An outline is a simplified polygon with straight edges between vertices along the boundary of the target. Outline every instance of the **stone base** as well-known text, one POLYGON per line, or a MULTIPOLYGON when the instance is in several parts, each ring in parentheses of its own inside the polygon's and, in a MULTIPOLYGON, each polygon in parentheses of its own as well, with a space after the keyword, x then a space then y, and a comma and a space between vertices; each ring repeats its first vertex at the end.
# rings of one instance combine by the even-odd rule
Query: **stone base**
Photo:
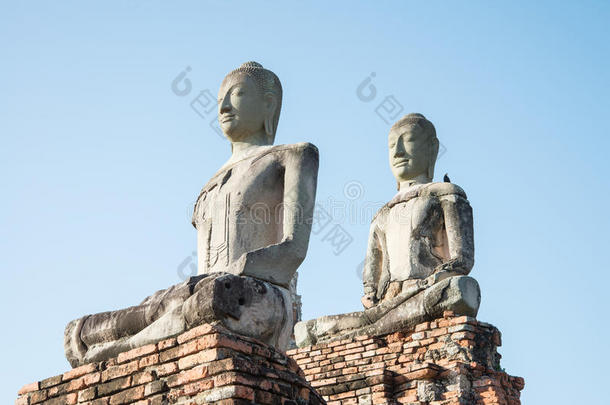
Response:
POLYGON ((364 336, 301 348, 287 352, 305 372, 306 378, 316 390, 330 404, 436 404, 440 405, 467 404, 520 404, 520 392, 524 387, 524 378, 508 376, 500 367, 500 356, 496 350, 501 344, 500 332, 493 326, 466 316, 457 317, 446 311, 443 318, 419 324, 411 332, 398 332, 382 336, 370 337, 364 336))
POLYGON ((312 389, 294 360, 266 345, 253 339, 232 335, 222 327, 205 324, 173 338, 131 350, 107 361, 87 364, 60 375, 27 385, 20 390, 16 405, 30 405, 34 404, 55 405, 77 404, 98 405, 131 404, 143 405, 246 404, 319 404, 324 403, 321 397, 312 389))

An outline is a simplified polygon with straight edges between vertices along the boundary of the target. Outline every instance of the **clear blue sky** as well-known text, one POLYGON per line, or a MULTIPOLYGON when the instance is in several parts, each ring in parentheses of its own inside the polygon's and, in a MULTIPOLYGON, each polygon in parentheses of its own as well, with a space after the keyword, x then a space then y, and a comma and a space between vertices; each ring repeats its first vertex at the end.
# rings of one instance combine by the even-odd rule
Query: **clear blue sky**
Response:
POLYGON ((482 300, 479 319, 496 325, 503 332, 502 365, 508 373, 525 377, 524 404, 607 404, 608 350, 608 253, 609 152, 610 6, 604 2, 521 1, 487 2, 335 2, 297 3, 108 1, 4 2, 0 6, 0 137, 0 247, 2 310, 0 402, 12 404, 21 385, 66 371, 62 340, 65 323, 82 315, 134 305, 156 290, 181 281, 176 268, 190 261, 197 237, 190 223, 190 209, 199 189, 230 155, 229 145, 189 105, 206 88, 215 95, 224 75, 244 61, 255 60, 277 73, 284 86, 284 100, 276 143, 312 142, 320 148, 318 202, 334 211, 330 226, 339 225, 354 239, 338 256, 324 236, 330 227, 312 236, 308 257, 300 268, 304 318, 357 310, 363 288, 355 270, 364 256, 372 210, 392 197, 396 187, 386 159, 388 126, 376 108, 390 95, 408 112, 421 112, 433 121, 446 151, 437 164, 437 181, 445 172, 468 193, 475 215, 476 264, 471 274, 481 282, 482 300), (189 65, 192 92, 179 97, 171 91, 172 80, 189 65), (357 95, 357 86, 372 73, 377 97, 367 102, 357 95), (364 213, 361 218, 342 215, 342 211, 364 213))

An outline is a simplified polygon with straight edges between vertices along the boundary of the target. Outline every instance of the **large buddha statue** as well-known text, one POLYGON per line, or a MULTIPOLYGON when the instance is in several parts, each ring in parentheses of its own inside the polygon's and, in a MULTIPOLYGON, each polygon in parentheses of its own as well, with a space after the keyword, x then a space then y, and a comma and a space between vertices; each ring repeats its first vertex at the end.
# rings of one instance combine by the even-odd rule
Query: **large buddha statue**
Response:
POLYGON ((379 335, 407 328, 421 322, 439 317, 448 309, 462 315, 476 316, 480 301, 479 283, 467 275, 474 265, 474 252, 472 211, 465 193, 460 187, 448 182, 432 183, 439 144, 433 124, 420 114, 409 114, 394 124, 388 135, 390 167, 398 185, 398 192, 393 199, 378 211, 371 223, 368 246, 363 273, 364 293, 362 300, 365 311, 324 317, 296 324, 295 331, 297 344, 301 346, 359 335, 379 335))
POLYGON ((148 297, 139 305, 125 309, 86 316, 67 324, 64 339, 66 356, 72 366, 108 359, 124 351, 174 336, 202 323, 216 323, 232 332, 256 338, 281 350, 286 350, 290 343, 295 320, 290 286, 294 287, 295 273, 307 253, 315 199, 318 165, 318 150, 310 143, 273 146, 281 108, 282 89, 278 76, 255 62, 248 62, 226 75, 218 95, 218 112, 221 129, 231 143, 232 154, 230 158, 201 190, 193 213, 193 224, 197 231, 198 275, 148 297))

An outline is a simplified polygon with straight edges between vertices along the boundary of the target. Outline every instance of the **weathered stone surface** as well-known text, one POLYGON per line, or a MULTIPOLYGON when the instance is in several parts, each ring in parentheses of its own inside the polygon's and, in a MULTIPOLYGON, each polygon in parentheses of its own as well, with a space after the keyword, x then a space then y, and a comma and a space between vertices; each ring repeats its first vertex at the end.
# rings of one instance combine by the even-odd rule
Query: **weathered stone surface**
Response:
POLYGON ((362 300, 365 311, 323 317, 295 325, 295 340, 299 346, 363 335, 383 334, 413 326, 418 323, 436 318, 448 309, 462 315, 475 316, 480 305, 480 291, 476 280, 466 276, 474 265, 474 252, 472 211, 463 189, 451 183, 432 183, 439 144, 434 127, 422 114, 409 114, 394 124, 389 135, 389 155, 390 165, 399 187, 397 195, 376 214, 372 221, 363 275, 364 293, 362 300))
POLYGON ((450 310, 460 315, 475 316, 480 302, 480 293, 478 283, 472 278, 465 276, 455 276, 443 280, 401 302, 396 299, 387 301, 377 306, 364 311, 345 314, 326 316, 305 322, 300 322, 295 325, 295 336, 296 342, 299 347, 362 335, 376 336, 414 327, 416 324, 442 316, 443 312, 450 310))
MULTIPOLYGON (((159 292, 145 300, 146 305, 113 312, 87 316, 80 331, 72 331, 65 335, 66 354, 71 356, 67 358, 73 366, 117 356, 120 352, 153 344, 161 340, 169 338, 199 325, 216 322, 235 332, 258 339, 272 345, 286 345, 286 340, 290 338, 285 333, 292 325, 286 314, 284 299, 288 292, 272 284, 250 277, 219 273, 192 277, 189 281, 159 292), (134 335, 111 340, 107 336, 115 337, 118 330, 137 330, 127 322, 132 321, 138 325, 155 317, 146 311, 161 308, 172 308, 134 335), (71 348, 79 346, 86 346, 87 351, 77 352, 71 348)), ((152 345, 142 354, 152 353, 152 345)), ((129 359, 119 356, 120 363, 129 359)))
POLYGON ((218 108, 220 127, 231 143, 232 156, 201 190, 194 209, 192 222, 197 230, 199 276, 151 295, 138 306, 83 317, 67 324, 64 337, 66 357, 73 366, 114 357, 121 352, 172 337, 200 324, 218 322, 233 332, 256 338, 283 350, 291 344, 294 323, 299 318, 300 305, 296 291, 296 271, 306 255, 310 236, 318 173, 318 151, 314 145, 307 143, 273 146, 281 108, 282 88, 277 75, 254 62, 247 62, 227 75, 220 88, 218 108))
POLYGON ((198 257, 199 273, 222 272, 252 276, 287 288, 307 251, 316 192, 318 164, 318 152, 316 147, 308 143, 273 146, 281 108, 282 88, 277 75, 254 62, 248 62, 226 75, 218 94, 219 121, 224 134, 232 143, 232 156, 202 189, 196 203, 192 221, 198 232, 198 257))

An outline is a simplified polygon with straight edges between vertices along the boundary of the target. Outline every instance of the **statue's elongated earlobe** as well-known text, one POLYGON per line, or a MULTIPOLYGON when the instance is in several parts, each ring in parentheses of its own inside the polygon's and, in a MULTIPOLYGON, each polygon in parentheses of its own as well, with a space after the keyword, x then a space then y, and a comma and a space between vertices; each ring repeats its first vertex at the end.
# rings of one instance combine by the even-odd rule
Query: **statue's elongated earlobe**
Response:
POLYGON ((274 120, 274 114, 277 107, 277 99, 273 93, 266 93, 265 98, 266 96, 267 103, 266 107, 267 109, 266 116, 264 121, 264 125, 265 131, 268 137, 273 140, 275 135, 274 120))
POLYGON ((269 138, 273 138, 274 133, 273 126, 272 117, 269 116, 265 118, 264 123, 265 132, 269 138))
POLYGON ((429 158, 430 160, 428 168, 428 177, 432 182, 434 178, 434 172, 437 156, 438 158, 439 142, 437 138, 433 138, 430 145, 430 154, 429 158))
POLYGON ((271 134, 271 124, 270 119, 267 115, 264 120, 264 128, 267 135, 268 136, 272 135, 271 134))

